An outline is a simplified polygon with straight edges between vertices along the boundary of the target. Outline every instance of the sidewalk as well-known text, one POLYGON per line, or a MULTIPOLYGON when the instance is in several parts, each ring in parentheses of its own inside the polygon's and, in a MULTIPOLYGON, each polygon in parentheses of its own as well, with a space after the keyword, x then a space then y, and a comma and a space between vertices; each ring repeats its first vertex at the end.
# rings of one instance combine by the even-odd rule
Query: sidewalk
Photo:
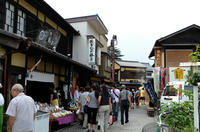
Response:
MULTIPOLYGON (((146 124, 152 122, 154 122, 154 118, 152 117, 148 117, 146 109, 146 106, 140 106, 139 108, 131 109, 131 111, 129 113, 129 123, 125 124, 126 125, 121 126, 120 119, 119 117, 118 122, 116 122, 111 126, 108 128, 108 132, 140 132, 142 131, 142 127, 146 124)), ((81 126, 76 123, 77 124, 72 124, 72 125, 57 131, 55 132, 85 132, 88 130, 86 129, 82 129, 81 126)), ((96 130, 95 132, 101 132, 100 130, 96 130)), ((120 115, 119 116, 120 118, 120 115)))

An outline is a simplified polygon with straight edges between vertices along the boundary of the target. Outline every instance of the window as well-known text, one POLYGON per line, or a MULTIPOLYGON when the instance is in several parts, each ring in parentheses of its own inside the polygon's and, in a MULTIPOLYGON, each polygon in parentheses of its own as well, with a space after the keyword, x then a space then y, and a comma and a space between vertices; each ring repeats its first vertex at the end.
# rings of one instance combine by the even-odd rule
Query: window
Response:
POLYGON ((22 35, 20 36, 25 36, 25 32, 24 34, 25 30, 25 22, 26 14, 20 10, 18 10, 18 14, 17 27, 17 34, 22 35))
POLYGON ((11 32, 13 32, 14 24, 14 6, 11 4, 7 2, 6 3, 6 20, 4 28, 4 30, 11 32))

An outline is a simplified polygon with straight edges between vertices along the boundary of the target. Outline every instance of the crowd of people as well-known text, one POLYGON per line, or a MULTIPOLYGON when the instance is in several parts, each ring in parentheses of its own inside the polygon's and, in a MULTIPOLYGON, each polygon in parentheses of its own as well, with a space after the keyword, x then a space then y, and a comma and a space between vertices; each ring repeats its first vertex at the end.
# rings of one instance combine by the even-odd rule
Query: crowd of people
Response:
POLYGON ((130 109, 134 109, 134 105, 135 103, 137 108, 139 106, 139 102, 141 102, 141 105, 145 105, 145 99, 144 88, 142 87, 135 89, 130 89, 128 88, 124 85, 118 86, 114 84, 110 85, 101 84, 103 85, 92 84, 94 85, 83 87, 85 88, 81 87, 79 90, 75 91, 74 97, 79 105, 81 111, 77 114, 80 114, 80 125, 81 123, 83 129, 88 129, 87 132, 95 132, 96 126, 97 125, 99 130, 100 128, 102 132, 107 132, 107 129, 109 125, 111 125, 119 119, 118 115, 120 111, 121 112, 121 116, 120 121, 122 126, 123 125, 129 122, 129 113, 130 109))
MULTIPOLYGON (((128 89, 125 85, 119 86, 114 85, 116 84, 109 85, 101 84, 103 85, 92 84, 85 87, 76 87, 73 97, 79 107, 79 114, 83 117, 79 119, 83 129, 88 129, 87 132, 95 132, 96 126, 97 124, 99 129, 103 132, 107 132, 107 128, 119 119, 118 114, 120 110, 121 116, 120 120, 122 125, 129 122, 129 113, 130 109, 134 109, 134 105, 135 103, 137 108, 139 106, 139 102, 141 99, 141 104, 145 106, 145 95, 143 87, 135 89, 128 89)), ((7 131, 12 132, 33 131, 33 122, 35 118, 36 114, 36 110, 35 106, 34 101, 31 97, 24 94, 24 87, 20 84, 16 84, 12 87, 11 92, 13 98, 10 102, 8 107, 6 113, 9 117, 8 123, 8 127, 7 131)), ((56 92, 54 89, 51 94, 50 103, 59 105, 58 97, 59 99, 59 94, 56 94, 56 92)), ((0 98, 1 107, 4 101, 0 98)))

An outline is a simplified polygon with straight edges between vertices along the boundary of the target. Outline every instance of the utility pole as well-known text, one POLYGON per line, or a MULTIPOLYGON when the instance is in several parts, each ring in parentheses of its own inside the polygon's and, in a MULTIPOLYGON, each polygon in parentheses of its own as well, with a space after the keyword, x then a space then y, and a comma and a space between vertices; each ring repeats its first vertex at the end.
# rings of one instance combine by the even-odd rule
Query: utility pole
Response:
POLYGON ((112 57, 112 82, 114 82, 115 70, 115 46, 114 48, 115 44, 114 44, 117 40, 117 36, 115 35, 114 34, 111 41, 111 45, 112 57))

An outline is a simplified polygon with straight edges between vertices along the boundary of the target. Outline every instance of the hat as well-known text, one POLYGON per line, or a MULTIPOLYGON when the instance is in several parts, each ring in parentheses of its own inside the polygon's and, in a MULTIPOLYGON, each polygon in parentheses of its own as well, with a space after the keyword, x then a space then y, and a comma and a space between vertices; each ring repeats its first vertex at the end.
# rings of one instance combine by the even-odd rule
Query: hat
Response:
POLYGON ((121 88, 126 88, 126 86, 124 85, 122 85, 121 88))

